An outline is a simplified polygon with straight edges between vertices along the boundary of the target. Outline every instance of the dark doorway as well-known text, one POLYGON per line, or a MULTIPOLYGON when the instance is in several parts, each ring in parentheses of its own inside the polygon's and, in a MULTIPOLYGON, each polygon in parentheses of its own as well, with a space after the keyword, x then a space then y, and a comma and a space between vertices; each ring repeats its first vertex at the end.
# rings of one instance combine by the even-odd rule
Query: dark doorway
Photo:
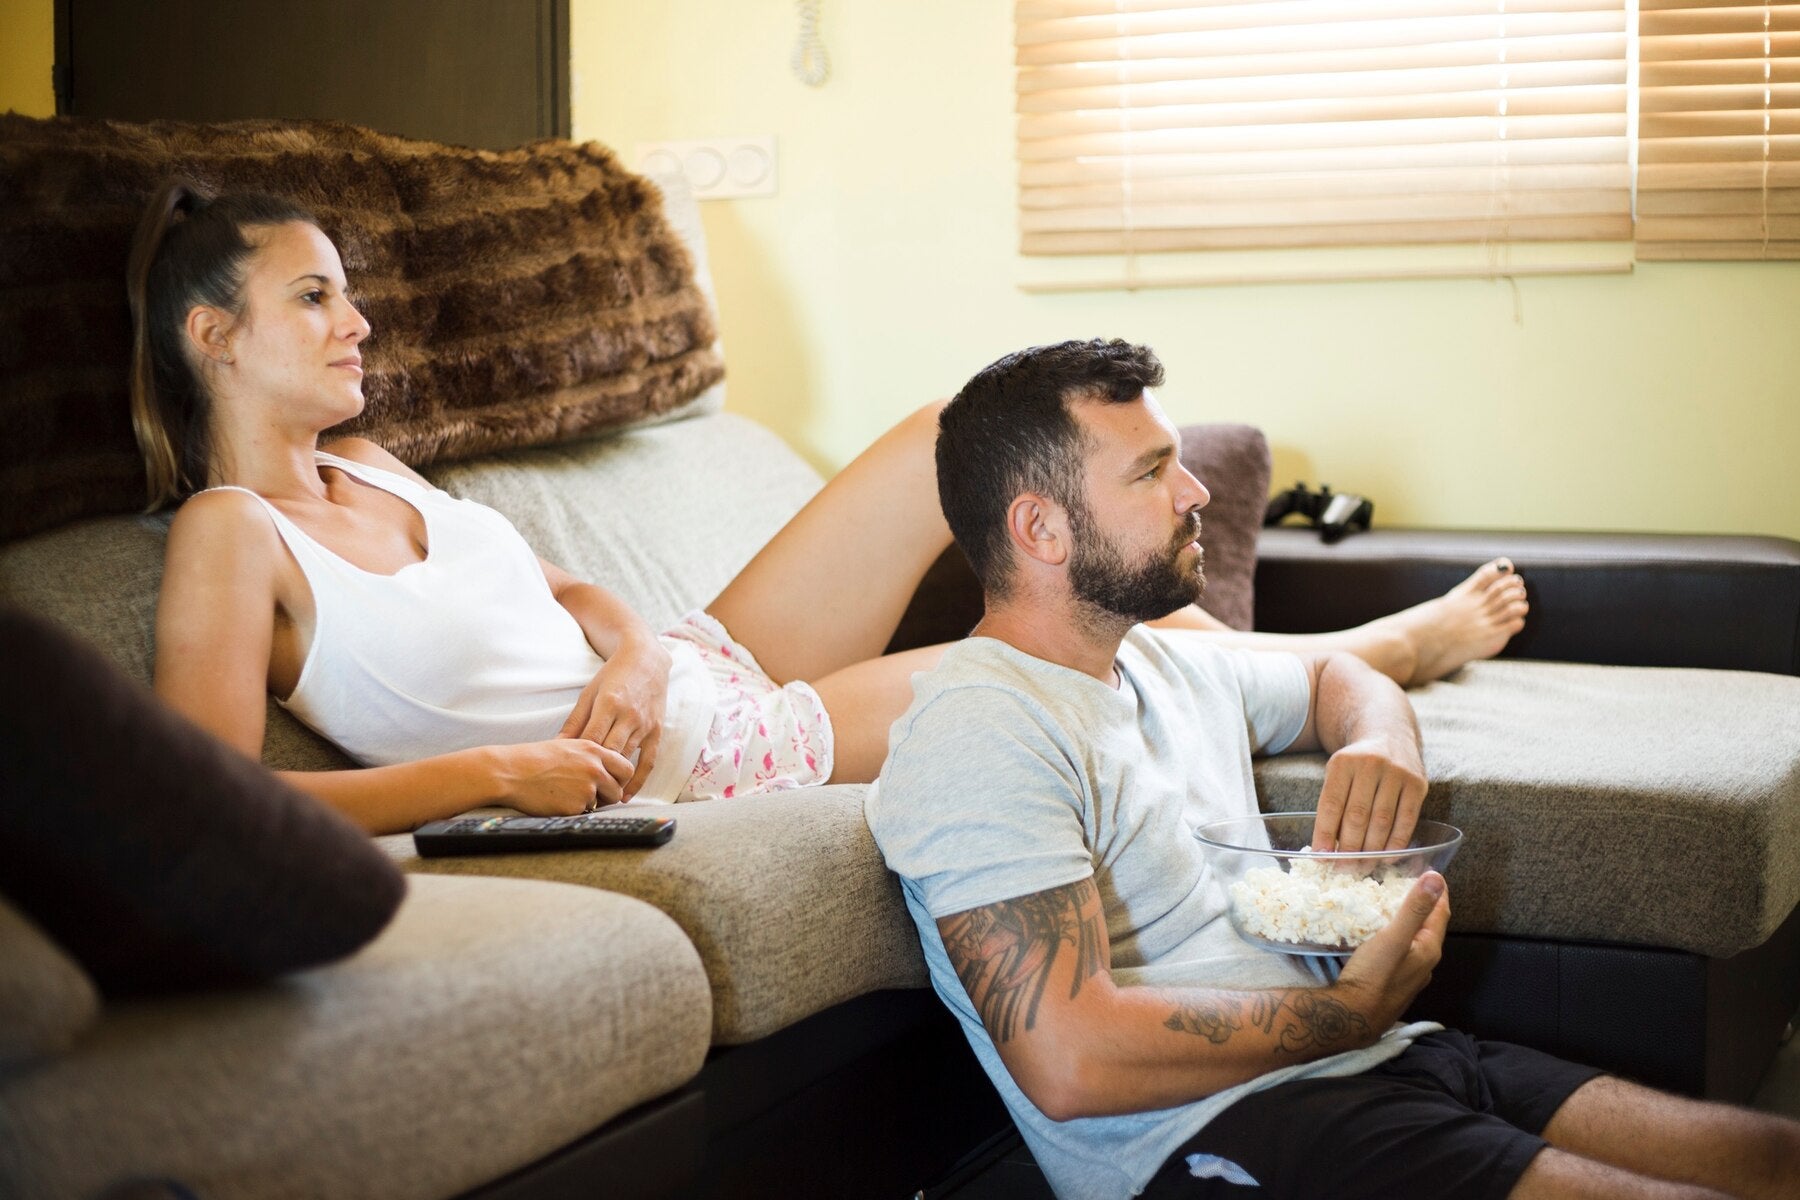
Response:
POLYGON ((129 120, 218 121, 252 117, 337 119, 409 137, 491 149, 507 148, 539 137, 569 137, 568 0, 313 0, 303 5, 246 0, 56 0, 57 112, 129 120))

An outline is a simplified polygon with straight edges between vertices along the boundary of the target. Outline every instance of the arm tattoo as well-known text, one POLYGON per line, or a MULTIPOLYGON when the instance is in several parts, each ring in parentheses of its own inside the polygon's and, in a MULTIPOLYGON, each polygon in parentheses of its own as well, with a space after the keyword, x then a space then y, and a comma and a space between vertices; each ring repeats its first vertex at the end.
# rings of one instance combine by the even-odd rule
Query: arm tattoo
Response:
POLYGON ((1224 993, 1179 1002, 1164 1023, 1168 1029, 1204 1037, 1220 1046, 1247 1025, 1277 1039, 1277 1051, 1295 1055, 1321 1056, 1367 1044, 1369 1028, 1365 1018, 1319 989, 1301 989, 1278 993, 1254 993, 1247 997, 1224 993))
POLYGON ((1040 1000, 1065 945, 1075 955, 1069 998, 1077 996, 1085 980, 1102 970, 1102 915, 1096 890, 1090 878, 1079 882, 953 915, 940 922, 940 932, 957 976, 996 1043, 1008 1041, 1018 1032, 1021 1019, 1026 1032, 1034 1026, 1040 1000))

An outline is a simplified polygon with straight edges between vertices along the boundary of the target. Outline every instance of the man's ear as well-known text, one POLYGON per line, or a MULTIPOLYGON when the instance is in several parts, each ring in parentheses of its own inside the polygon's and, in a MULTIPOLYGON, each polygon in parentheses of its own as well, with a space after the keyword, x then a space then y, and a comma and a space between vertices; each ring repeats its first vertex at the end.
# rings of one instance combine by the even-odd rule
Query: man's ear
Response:
POLYGON ((229 339, 232 323, 226 314, 209 305, 197 305, 189 311, 184 328, 192 351, 203 359, 216 363, 230 364, 233 360, 229 339))
POLYGON ((1014 498, 1007 511, 1007 526, 1009 538, 1017 553, 1047 565, 1060 565, 1067 560, 1071 546, 1066 510, 1054 501, 1035 493, 1025 492, 1014 498))

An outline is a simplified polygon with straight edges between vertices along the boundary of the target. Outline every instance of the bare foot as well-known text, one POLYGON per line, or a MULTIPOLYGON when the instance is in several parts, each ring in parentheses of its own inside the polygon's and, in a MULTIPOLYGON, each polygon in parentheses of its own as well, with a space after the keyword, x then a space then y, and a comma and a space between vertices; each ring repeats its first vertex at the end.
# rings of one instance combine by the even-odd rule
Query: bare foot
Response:
POLYGON ((1445 677, 1470 661, 1494 657, 1523 626, 1528 608, 1525 585, 1508 560, 1500 558, 1483 565, 1445 595, 1373 622, 1372 626, 1400 635, 1408 644, 1414 658, 1406 686, 1415 686, 1445 677))

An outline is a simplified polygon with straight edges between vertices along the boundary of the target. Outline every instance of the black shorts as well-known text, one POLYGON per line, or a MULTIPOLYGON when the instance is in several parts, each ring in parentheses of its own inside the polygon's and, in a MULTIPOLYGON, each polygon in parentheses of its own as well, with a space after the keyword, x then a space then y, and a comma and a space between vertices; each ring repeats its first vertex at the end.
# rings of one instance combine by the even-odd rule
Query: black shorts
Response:
POLYGON ((1144 1196, 1211 1200, 1504 1200, 1545 1142, 1539 1134, 1565 1100, 1580 1086, 1602 1073, 1525 1047, 1445 1031, 1422 1036, 1397 1057, 1356 1076, 1291 1081, 1238 1100, 1174 1153, 1151 1181, 1144 1196), (1227 1159, 1259 1183, 1255 1189, 1216 1178, 1193 1178, 1186 1158, 1195 1153, 1227 1159))

